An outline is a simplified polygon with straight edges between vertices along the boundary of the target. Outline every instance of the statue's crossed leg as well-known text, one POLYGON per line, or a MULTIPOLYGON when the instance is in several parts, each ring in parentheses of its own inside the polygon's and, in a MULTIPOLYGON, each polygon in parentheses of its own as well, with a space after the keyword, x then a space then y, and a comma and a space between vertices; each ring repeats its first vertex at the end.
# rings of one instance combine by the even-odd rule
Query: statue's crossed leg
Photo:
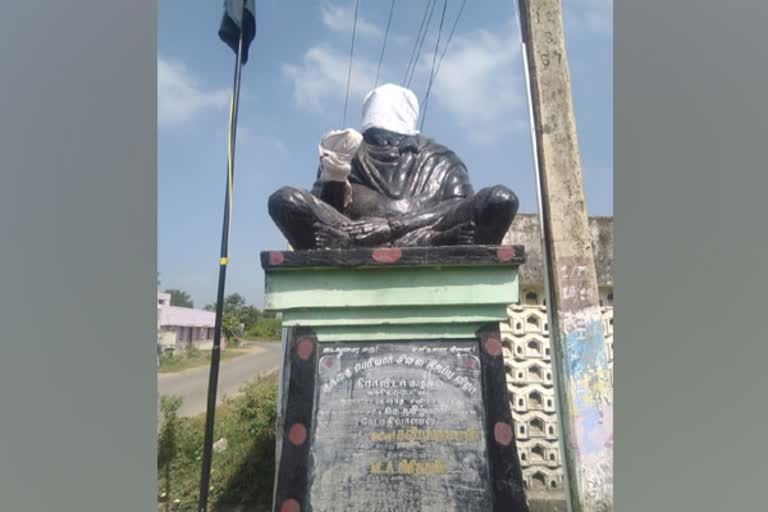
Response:
POLYGON ((504 186, 484 188, 468 198, 459 198, 446 201, 438 206, 440 212, 439 216, 431 215, 427 225, 419 217, 419 212, 407 215, 409 222, 402 222, 396 216, 391 219, 374 218, 352 219, 348 217, 307 191, 290 187, 283 187, 269 198, 269 212, 281 231, 294 249, 366 247, 387 245, 400 246, 428 246, 474 244, 499 244, 517 211, 518 205, 517 197, 504 186), (390 221, 399 226, 396 230, 389 230, 390 221))

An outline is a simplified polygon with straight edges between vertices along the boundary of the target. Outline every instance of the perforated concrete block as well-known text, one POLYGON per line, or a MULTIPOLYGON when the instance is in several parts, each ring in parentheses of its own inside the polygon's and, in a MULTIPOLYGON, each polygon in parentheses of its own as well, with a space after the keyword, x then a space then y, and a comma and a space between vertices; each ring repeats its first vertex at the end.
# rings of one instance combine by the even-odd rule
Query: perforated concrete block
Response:
MULTIPOLYGON (((508 308, 509 320, 503 323, 503 351, 513 418, 525 484, 533 494, 554 497, 562 496, 563 475, 559 442, 559 429, 555 406, 554 373, 552 366, 552 352, 549 334, 546 308, 543 304, 544 291, 529 287, 520 291, 521 304, 508 308), (533 295, 528 296, 529 305, 524 302, 529 291, 536 291, 538 303, 534 304, 533 295)), ((613 326, 612 289, 602 289, 601 296, 604 304, 602 309, 604 334, 612 375, 613 359, 613 326)))

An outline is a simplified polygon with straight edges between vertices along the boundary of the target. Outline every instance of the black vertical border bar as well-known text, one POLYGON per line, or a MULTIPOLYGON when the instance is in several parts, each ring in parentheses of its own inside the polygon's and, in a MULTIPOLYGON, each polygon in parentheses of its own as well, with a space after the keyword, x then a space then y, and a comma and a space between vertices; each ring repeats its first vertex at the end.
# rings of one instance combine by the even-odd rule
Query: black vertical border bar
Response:
POLYGON ((492 491, 494 504, 493 508, 494 512, 529 512, 528 504, 523 483, 522 469, 519 460, 507 386, 501 339, 498 324, 487 324, 476 333, 480 343, 480 358, 482 366, 483 397, 486 411, 486 434, 492 491))
POLYGON ((287 347, 290 369, 290 376, 288 381, 285 414, 282 430, 282 446, 277 475, 275 498, 273 505, 273 512, 296 512, 307 510, 308 490, 308 469, 310 446, 310 437, 314 415, 315 387, 318 350, 318 339, 311 329, 292 329, 288 340, 287 347))

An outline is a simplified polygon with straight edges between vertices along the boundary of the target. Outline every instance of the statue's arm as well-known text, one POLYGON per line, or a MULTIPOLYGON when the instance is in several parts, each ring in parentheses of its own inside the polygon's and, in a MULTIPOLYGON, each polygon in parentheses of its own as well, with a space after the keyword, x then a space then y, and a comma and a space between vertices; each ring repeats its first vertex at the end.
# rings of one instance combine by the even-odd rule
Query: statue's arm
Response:
POLYGON ((339 212, 343 212, 344 206, 345 183, 341 182, 322 181, 320 178, 320 170, 319 167, 316 179, 311 190, 312 195, 330 205, 339 212))
POLYGON ((313 195, 321 199, 324 187, 324 182, 320 180, 321 172, 320 166, 318 167, 317 174, 311 192, 313 195))

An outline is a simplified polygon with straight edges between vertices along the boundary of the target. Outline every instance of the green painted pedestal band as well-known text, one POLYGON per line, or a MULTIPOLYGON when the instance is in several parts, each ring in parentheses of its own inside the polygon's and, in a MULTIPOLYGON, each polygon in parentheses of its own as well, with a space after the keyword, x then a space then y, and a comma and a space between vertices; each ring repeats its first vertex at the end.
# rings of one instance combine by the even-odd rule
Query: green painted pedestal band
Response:
POLYGON ((438 267, 407 268, 324 269, 296 270, 266 273, 265 310, 284 311, 292 309, 401 306, 469 305, 478 304, 511 304, 517 302, 517 270, 513 267, 459 267, 442 269, 438 267))

